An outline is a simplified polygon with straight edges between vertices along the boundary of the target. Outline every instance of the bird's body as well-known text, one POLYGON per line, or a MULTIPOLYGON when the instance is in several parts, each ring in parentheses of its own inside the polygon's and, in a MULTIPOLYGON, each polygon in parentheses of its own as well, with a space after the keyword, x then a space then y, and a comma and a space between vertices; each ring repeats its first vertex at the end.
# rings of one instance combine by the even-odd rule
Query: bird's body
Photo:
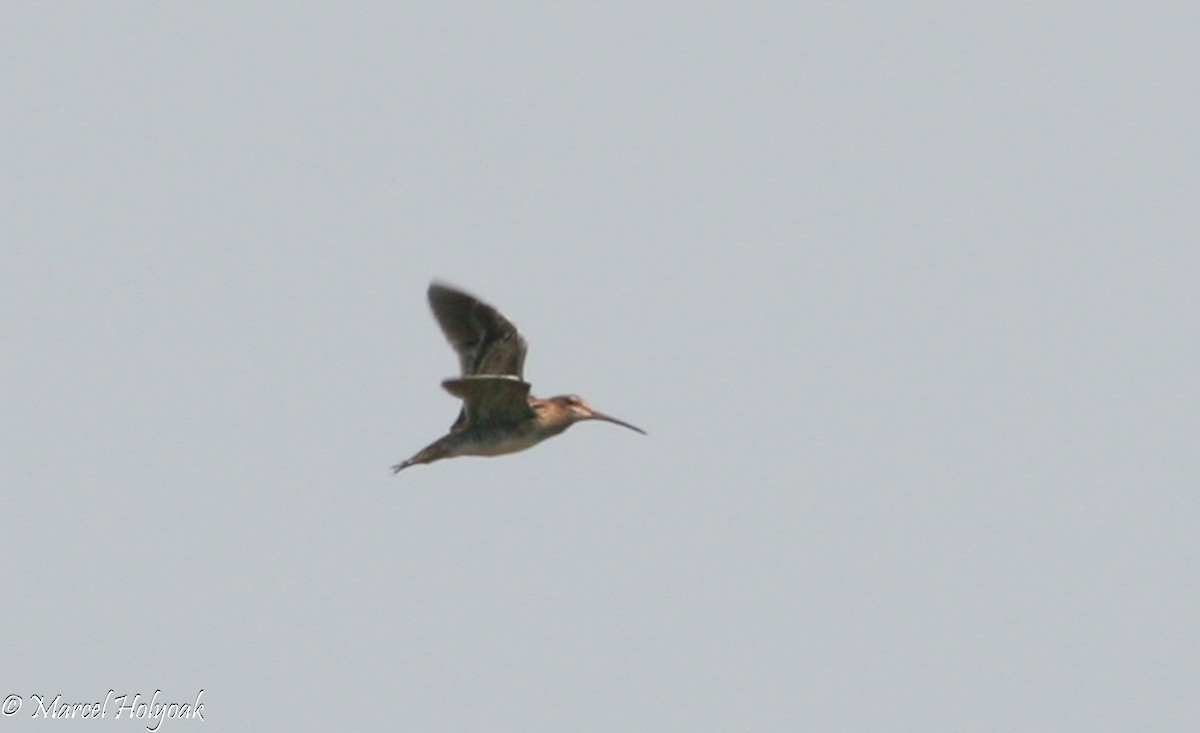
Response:
POLYGON ((529 395, 530 384, 523 380, 523 366, 527 345, 515 327, 494 308, 463 292, 435 282, 429 288, 428 295, 434 315, 460 359, 461 378, 444 380, 443 388, 463 400, 463 406, 449 433, 435 441, 409 459, 392 467, 395 473, 409 466, 459 456, 497 456, 524 450, 564 431, 574 423, 584 420, 604 420, 641 432, 639 428, 593 410, 577 395, 568 395, 542 399, 529 395))

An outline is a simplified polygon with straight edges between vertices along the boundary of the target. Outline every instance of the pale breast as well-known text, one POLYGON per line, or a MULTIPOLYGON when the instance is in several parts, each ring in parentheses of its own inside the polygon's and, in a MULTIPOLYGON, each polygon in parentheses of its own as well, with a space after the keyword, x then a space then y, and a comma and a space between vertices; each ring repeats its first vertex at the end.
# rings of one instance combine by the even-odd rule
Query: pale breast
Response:
POLYGON ((461 445, 457 453, 458 455, 497 456, 518 452, 529 448, 541 441, 545 436, 527 433, 514 435, 492 435, 482 436, 461 445))

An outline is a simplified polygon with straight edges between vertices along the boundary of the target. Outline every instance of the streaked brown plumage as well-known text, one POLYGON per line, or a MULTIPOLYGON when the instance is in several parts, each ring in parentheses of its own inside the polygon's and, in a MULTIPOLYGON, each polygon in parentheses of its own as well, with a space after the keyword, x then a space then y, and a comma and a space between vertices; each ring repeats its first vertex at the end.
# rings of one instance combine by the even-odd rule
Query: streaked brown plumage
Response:
POLYGON ((523 450, 564 431, 574 423, 585 420, 603 420, 643 433, 639 428, 592 409, 576 394, 542 399, 530 396, 530 384, 524 381, 523 370, 527 344, 513 325, 491 306, 466 293, 435 281, 427 291, 431 308, 446 337, 459 356, 461 378, 445 380, 442 384, 446 390, 463 401, 463 406, 449 433, 435 441, 410 458, 392 467, 394 473, 410 466, 463 455, 496 456, 523 450))

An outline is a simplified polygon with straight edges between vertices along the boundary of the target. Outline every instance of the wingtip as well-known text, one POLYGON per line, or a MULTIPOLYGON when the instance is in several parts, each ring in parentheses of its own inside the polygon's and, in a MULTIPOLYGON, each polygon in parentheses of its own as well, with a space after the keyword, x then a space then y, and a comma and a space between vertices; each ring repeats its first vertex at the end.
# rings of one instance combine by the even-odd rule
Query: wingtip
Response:
POLYGON ((432 279, 427 288, 427 296, 432 300, 438 293, 455 290, 445 282, 438 279, 432 279))
POLYGON ((427 291, 430 295, 439 292, 463 293, 464 291, 459 287, 439 278, 434 278, 429 284, 427 291))

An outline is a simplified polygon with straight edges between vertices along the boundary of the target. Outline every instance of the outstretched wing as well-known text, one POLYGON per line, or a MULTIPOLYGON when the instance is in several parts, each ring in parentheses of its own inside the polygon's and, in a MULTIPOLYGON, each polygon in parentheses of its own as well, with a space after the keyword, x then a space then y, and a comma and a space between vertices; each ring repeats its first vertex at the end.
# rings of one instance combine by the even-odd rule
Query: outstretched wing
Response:
POLYGON ((462 375, 509 375, 523 380, 523 367, 527 345, 515 327, 493 307, 468 294, 435 281, 429 286, 428 297, 434 314, 448 340, 459 356, 462 375))
POLYGON ((463 400, 463 410, 451 431, 456 432, 466 427, 495 426, 514 424, 534 417, 534 412, 528 402, 530 385, 514 376, 478 375, 446 380, 442 384, 447 391, 463 400))

